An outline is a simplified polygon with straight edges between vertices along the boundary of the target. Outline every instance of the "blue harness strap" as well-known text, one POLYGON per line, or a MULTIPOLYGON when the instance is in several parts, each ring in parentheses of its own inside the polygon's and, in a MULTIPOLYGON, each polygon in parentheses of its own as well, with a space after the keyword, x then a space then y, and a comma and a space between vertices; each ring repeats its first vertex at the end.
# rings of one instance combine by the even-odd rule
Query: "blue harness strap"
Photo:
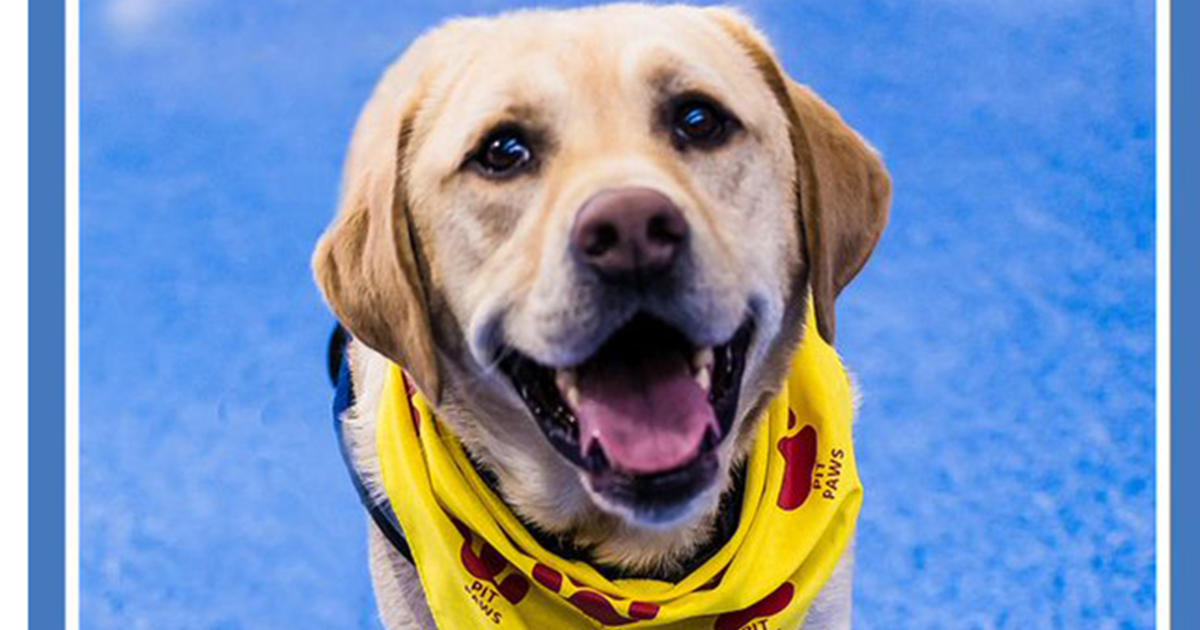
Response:
POLYGON ((343 423, 344 414, 355 404, 349 363, 344 355, 349 341, 349 336, 339 323, 330 337, 328 357, 328 369, 336 387, 332 406, 334 428, 343 460, 347 467, 352 482, 361 502, 378 528, 401 556, 412 563, 413 559, 411 551, 389 501, 385 498, 377 500, 372 498, 362 479, 361 473, 356 467, 345 438, 343 423))

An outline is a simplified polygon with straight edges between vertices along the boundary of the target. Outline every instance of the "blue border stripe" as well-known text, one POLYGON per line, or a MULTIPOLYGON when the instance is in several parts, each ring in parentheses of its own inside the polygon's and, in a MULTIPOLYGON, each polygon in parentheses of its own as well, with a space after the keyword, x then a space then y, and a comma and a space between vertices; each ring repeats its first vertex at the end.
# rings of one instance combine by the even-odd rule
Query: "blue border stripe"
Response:
POLYGON ((65 415, 64 392, 64 226, 65 40, 64 1, 28 0, 29 35, 28 39, 29 193, 28 220, 29 232, 28 278, 29 404, 29 542, 29 627, 41 630, 65 627, 64 577, 65 563, 64 464, 64 437, 65 415))
POLYGON ((1200 524, 1200 509, 1196 484, 1200 479, 1200 408, 1200 293, 1197 286, 1200 268, 1200 181, 1200 116, 1200 87, 1196 80, 1200 73, 1200 46, 1197 42, 1200 32, 1200 2, 1185 0, 1172 3, 1172 308, 1172 594, 1172 625, 1176 628, 1200 628, 1200 524))

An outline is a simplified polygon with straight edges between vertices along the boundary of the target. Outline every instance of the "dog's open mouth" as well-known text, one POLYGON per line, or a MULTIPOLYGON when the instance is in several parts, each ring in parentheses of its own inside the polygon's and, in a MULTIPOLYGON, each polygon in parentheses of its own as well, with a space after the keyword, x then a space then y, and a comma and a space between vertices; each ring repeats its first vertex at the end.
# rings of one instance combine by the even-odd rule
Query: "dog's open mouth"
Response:
POLYGON ((640 314, 614 333, 588 360, 570 368, 554 369, 540 364, 512 349, 505 350, 499 363, 550 442, 567 459, 586 472, 592 490, 612 502, 648 516, 669 517, 667 513, 710 485, 718 469, 715 449, 732 429, 753 325, 747 320, 724 345, 696 348, 682 332, 651 316, 640 314))

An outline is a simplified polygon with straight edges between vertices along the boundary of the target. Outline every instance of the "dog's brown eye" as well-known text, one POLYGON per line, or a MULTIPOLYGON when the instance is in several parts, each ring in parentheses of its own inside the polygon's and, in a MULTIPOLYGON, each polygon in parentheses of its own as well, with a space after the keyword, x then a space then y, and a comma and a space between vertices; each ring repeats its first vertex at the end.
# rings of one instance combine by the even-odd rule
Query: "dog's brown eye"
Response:
POLYGON ((533 157, 533 153, 524 137, 516 130, 501 130, 490 135, 484 142, 477 153, 473 156, 473 160, 485 174, 493 176, 504 176, 515 172, 530 163, 533 157))
POLYGON ((675 139, 685 145, 696 144, 707 146, 711 146, 721 142, 726 136, 730 122, 728 116, 709 103, 697 101, 688 101, 676 108, 673 122, 675 139))

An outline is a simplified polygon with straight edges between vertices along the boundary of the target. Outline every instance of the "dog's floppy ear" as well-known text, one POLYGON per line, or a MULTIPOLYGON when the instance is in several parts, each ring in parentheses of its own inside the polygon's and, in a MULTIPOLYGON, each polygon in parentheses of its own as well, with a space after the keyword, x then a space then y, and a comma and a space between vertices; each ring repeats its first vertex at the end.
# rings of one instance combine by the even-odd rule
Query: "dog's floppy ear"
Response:
POLYGON ((866 263, 887 224, 891 199, 891 181, 879 155, 834 110, 807 87, 799 84, 785 75, 765 39, 740 14, 727 9, 707 9, 726 32, 745 50, 759 70, 787 115, 796 167, 798 202, 811 290, 820 335, 832 344, 836 333, 835 299, 866 263))
POLYGON ((411 137, 411 124, 420 72, 412 50, 385 74, 358 120, 347 155, 339 213, 318 243, 312 263, 316 281, 333 312, 354 337, 404 367, 424 393, 435 401, 438 397, 440 382, 424 284, 418 265, 406 196, 404 160, 411 137))

